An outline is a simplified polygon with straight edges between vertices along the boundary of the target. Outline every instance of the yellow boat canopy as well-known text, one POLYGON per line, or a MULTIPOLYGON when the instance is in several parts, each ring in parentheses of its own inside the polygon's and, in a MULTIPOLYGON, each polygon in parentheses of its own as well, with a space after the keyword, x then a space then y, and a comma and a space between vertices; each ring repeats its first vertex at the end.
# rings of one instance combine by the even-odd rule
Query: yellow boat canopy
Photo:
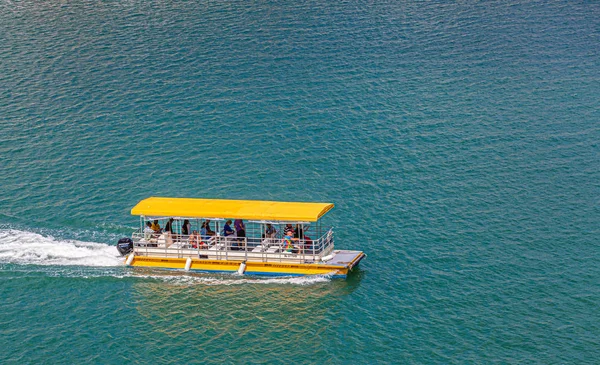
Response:
POLYGON ((180 198, 150 197, 139 202, 131 211, 131 215, 184 217, 195 218, 231 218, 253 220, 301 222, 315 222, 335 206, 330 203, 284 202, 266 201, 240 200, 206 199, 180 198))

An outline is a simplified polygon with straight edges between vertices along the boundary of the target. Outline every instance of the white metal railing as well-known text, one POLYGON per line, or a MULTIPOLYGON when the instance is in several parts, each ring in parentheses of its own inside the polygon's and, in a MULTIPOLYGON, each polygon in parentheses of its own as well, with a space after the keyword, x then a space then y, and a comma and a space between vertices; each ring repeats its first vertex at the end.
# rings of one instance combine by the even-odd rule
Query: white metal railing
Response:
POLYGON ((293 239, 291 245, 283 238, 278 237, 274 238, 223 236, 218 235, 214 236, 186 235, 163 233, 151 233, 135 232, 132 236, 136 256, 157 256, 171 258, 199 257, 207 259, 257 261, 268 262, 317 262, 332 252, 334 247, 333 230, 329 230, 316 240, 304 239, 293 239))

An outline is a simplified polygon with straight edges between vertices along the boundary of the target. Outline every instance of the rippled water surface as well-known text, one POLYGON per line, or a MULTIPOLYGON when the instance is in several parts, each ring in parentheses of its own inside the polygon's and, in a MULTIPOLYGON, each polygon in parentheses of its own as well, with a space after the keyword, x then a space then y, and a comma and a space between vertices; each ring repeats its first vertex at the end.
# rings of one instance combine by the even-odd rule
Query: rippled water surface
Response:
POLYGON ((444 2, 194 1, 0 1, 0 344, 0 363, 386 363, 597 363, 600 356, 600 102, 600 5, 592 1, 557 2, 521 1, 448 3, 444 2), (335 202, 332 214, 338 248, 364 250, 369 256, 346 282, 328 277, 286 278, 194 274, 125 268, 113 245, 139 223, 129 212, 132 206, 149 195, 167 196, 335 202))

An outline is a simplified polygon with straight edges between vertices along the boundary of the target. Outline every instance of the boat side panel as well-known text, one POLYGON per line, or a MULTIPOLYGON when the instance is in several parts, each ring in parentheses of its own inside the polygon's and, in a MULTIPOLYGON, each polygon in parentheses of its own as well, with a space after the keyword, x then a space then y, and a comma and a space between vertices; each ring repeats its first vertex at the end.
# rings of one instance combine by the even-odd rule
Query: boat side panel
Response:
MULTIPOLYGON (((328 265, 306 264, 265 263, 257 262, 247 262, 245 273, 259 275, 322 275, 331 274, 345 276, 348 272, 348 267, 328 265)), ((213 272, 236 272, 242 261, 210 260, 192 259, 190 270, 196 271, 213 272)), ((152 267, 170 269, 184 269, 187 258, 168 258, 136 256, 130 266, 141 267, 152 267)))

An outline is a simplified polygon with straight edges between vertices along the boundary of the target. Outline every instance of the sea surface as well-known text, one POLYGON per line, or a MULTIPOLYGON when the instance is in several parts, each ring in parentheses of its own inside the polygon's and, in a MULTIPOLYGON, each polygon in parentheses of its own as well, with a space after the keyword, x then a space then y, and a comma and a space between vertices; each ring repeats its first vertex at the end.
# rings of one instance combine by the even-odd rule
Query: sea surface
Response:
POLYGON ((600 364, 600 4, 596 1, 307 1, 154 1, 34 1, 0 0, 0 364, 190 364, 246 363, 251 364, 600 364), (337 206, 330 214, 338 248, 363 250, 368 256, 346 281, 328 277, 282 278, 186 273, 125 267, 115 248, 116 240, 131 233, 140 223, 129 211, 141 198, 159 196, 333 202, 337 206))

